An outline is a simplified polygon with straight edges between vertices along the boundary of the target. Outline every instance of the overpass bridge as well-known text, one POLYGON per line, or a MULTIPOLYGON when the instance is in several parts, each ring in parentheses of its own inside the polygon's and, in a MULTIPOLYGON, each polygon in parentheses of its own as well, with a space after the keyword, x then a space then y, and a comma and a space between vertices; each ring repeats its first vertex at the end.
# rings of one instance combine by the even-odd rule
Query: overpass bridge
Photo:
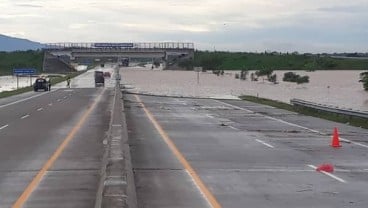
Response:
POLYGON ((44 51, 45 51, 44 66, 43 65, 44 71, 53 71, 56 62, 60 62, 59 65, 71 66, 74 64, 81 64, 92 63, 98 61, 102 62, 111 61, 119 62, 122 60, 139 59, 146 58, 154 60, 164 64, 166 69, 174 69, 178 68, 178 63, 183 60, 189 59, 193 59, 194 55, 194 44, 186 42, 151 42, 129 43, 69 43, 51 43, 45 44, 44 51))

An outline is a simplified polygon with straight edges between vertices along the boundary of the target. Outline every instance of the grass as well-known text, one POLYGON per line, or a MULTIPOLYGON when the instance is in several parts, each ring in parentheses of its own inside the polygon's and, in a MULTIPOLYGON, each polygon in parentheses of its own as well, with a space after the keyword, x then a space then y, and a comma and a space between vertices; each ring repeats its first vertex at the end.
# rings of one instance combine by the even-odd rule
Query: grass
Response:
POLYGON ((32 87, 23 87, 25 88, 16 89, 18 90, 8 91, 0 92, 0 98, 2 98, 12 96, 23 93, 30 91, 34 90, 33 89, 32 87))
POLYGON ((253 96, 240 96, 241 99, 261 104, 272 106, 277 108, 286 110, 299 113, 301 114, 319 118, 336 122, 341 123, 348 124, 353 126, 360 127, 367 129, 368 129, 368 120, 363 118, 348 116, 328 112, 304 107, 296 107, 290 104, 289 104, 282 102, 269 99, 261 98, 253 96))

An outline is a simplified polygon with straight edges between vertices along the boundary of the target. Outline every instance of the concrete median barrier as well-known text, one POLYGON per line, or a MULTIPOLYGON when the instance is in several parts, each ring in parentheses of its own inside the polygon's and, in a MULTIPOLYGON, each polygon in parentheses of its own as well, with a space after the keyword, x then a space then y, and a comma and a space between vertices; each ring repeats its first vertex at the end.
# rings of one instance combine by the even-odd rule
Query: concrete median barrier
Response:
POLYGON ((126 123, 124 111, 124 105, 121 92, 119 87, 115 87, 115 92, 111 117, 110 126, 107 136, 104 142, 105 146, 105 151, 101 171, 101 177, 96 198, 95 208, 110 208, 114 207, 131 208, 136 208, 137 206, 136 193, 132 168, 126 123))

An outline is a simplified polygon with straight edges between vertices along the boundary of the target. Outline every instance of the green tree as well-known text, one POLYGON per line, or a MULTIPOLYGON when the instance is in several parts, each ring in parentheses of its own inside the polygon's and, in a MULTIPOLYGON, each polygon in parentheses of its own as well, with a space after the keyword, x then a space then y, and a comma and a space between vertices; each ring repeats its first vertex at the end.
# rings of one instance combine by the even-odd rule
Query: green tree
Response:
POLYGON ((247 76, 249 72, 248 70, 241 70, 240 77, 241 80, 246 80, 247 78, 247 76))
POLYGON ((275 74, 271 75, 268 79, 269 81, 275 84, 277 83, 277 76, 278 75, 275 74))
POLYGON ((193 70, 194 64, 194 63, 192 59, 188 59, 184 60, 181 60, 178 64, 178 66, 186 69, 187 70, 193 70))
POLYGON ((258 76, 256 77, 262 77, 264 82, 264 76, 266 76, 268 80, 269 79, 270 79, 271 74, 272 76, 273 70, 274 69, 268 68, 264 68, 262 69, 257 71, 254 73, 258 76))
POLYGON ((364 90, 368 91, 368 72, 364 72, 360 73, 360 78, 359 82, 362 82, 363 84, 363 86, 364 90))
POLYGON ((292 72, 287 72, 285 73, 284 74, 283 81, 288 82, 296 82, 297 84, 308 83, 309 81, 309 76, 301 76, 292 72))
POLYGON ((3 52, 0 52, 0 75, 7 75, 12 74, 12 70, 15 68, 34 68, 38 71, 41 71, 42 67, 43 53, 42 51, 35 51, 29 50, 27 51, 3 52))
POLYGON ((299 77, 296 81, 297 85, 298 84, 308 83, 309 81, 309 76, 301 76, 303 77, 299 77))
POLYGON ((202 58, 200 64, 203 68, 205 70, 219 70, 222 63, 223 63, 223 59, 219 56, 218 55, 215 55, 211 56, 207 56, 202 58))

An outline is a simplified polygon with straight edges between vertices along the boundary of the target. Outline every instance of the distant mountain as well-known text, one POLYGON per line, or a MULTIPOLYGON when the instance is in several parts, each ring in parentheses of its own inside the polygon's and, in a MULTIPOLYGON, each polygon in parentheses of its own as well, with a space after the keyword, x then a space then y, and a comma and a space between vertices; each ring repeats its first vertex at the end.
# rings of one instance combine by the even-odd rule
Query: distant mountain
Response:
POLYGON ((30 40, 17 38, 3 35, 0 34, 0 51, 8 51, 6 52, 15 51, 35 50, 42 48, 44 46, 40 43, 31 41, 30 40))

